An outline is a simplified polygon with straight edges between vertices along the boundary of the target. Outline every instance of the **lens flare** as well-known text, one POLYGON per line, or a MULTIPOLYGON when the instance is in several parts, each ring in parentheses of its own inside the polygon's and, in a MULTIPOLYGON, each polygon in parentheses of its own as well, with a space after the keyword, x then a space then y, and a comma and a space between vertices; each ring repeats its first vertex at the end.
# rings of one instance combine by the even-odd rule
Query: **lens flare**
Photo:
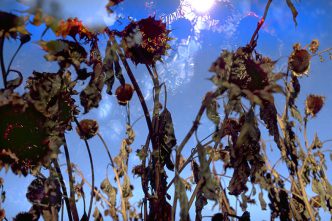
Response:
POLYGON ((190 4, 194 10, 200 13, 205 13, 209 11, 213 6, 215 2, 215 0, 193 0, 189 1, 190 4))

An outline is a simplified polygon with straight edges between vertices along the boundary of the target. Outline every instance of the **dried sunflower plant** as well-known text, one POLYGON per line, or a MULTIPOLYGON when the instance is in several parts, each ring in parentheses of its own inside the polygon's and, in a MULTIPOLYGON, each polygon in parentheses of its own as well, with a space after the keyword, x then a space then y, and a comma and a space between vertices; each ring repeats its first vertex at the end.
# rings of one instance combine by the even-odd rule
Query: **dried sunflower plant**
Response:
MULTIPOLYGON (((97 31, 90 30, 77 18, 62 20, 45 13, 38 4, 18 15, 0 10, 0 55, 3 86, 0 91, 0 168, 18 175, 35 177, 27 189, 26 197, 31 204, 31 210, 17 214, 14 220, 92 220, 190 220, 189 210, 194 207, 195 220, 202 220, 202 213, 209 200, 219 206, 219 212, 211 216, 211 220, 250 220, 249 204, 255 204, 258 198, 261 209, 271 211, 271 220, 317 220, 322 211, 332 213, 332 187, 327 176, 326 154, 330 152, 316 134, 312 142, 307 139, 307 123, 319 114, 324 105, 324 97, 312 94, 307 97, 304 111, 299 110, 296 104, 301 86, 301 78, 309 73, 311 59, 317 56, 323 58, 324 53, 330 53, 330 49, 319 51, 319 41, 315 40, 303 47, 297 43, 289 56, 287 71, 276 73, 274 65, 278 62, 257 52, 258 34, 267 16, 272 0, 268 0, 263 17, 259 21, 249 43, 233 51, 224 50, 210 67, 211 81, 216 90, 207 92, 195 118, 186 135, 180 143, 176 138, 171 113, 165 105, 161 105, 160 93, 167 88, 164 83, 160 83, 156 63, 160 62, 170 48, 170 31, 163 22, 153 17, 132 21, 120 32, 106 27, 97 31), (126 125, 126 137, 122 140, 119 153, 113 156, 104 139, 98 131, 98 122, 92 118, 78 121, 77 117, 97 108, 102 98, 102 90, 106 86, 107 94, 112 95, 115 80, 121 85, 114 91, 118 103, 128 108, 132 97, 137 95, 144 115, 148 132, 145 143, 138 149, 129 113, 126 125), (47 27, 43 33, 52 32, 56 39, 37 41, 45 55, 46 62, 58 62, 59 70, 54 73, 34 71, 25 81, 20 70, 13 69, 11 65, 20 49, 32 39, 27 26, 47 27), (79 167, 71 162, 65 132, 73 129, 73 125, 86 146, 91 166, 91 180, 87 179, 79 167), (89 139, 97 137, 103 143, 115 179, 95 180, 93 154, 89 145, 89 139), (148 107, 131 65, 144 65, 153 83, 153 111, 148 107), (215 124, 215 131, 203 140, 197 140, 196 147, 188 147, 188 142, 200 128, 200 121, 204 114, 215 124), (265 143, 261 136, 264 126, 273 139, 274 146, 280 151, 280 159, 272 166, 265 143), (132 205, 130 200, 133 196, 133 187, 129 174, 133 173, 142 185, 135 187, 141 189, 144 197, 139 204, 132 205), (4 43, 10 39, 18 41, 20 46, 6 67, 4 43), (274 100, 276 94, 284 98, 285 104, 282 114, 277 111, 274 100), (128 168, 128 163, 134 149, 141 163, 132 168, 128 168), (104 58, 99 50, 100 39, 102 35, 108 38, 104 58), (181 172, 187 167, 191 168, 193 174, 190 180, 182 177, 181 172), (66 161, 66 169, 60 168, 59 154, 64 154, 66 161), (24 81, 26 91, 22 94, 16 91, 24 81), (281 174, 276 164, 283 164, 288 169, 281 174), (79 212, 76 204, 83 200, 84 210, 79 212), (191 148, 191 154, 185 158, 183 148, 191 148), (78 91, 78 82, 86 82, 86 86, 78 91), (299 127, 304 134, 299 138, 295 131, 299 127), (219 172, 214 163, 220 163, 224 166, 219 172), (239 201, 242 213, 234 209, 239 201), (175 177, 169 177, 169 171, 174 171, 175 177), (84 109, 84 113, 79 113, 79 105, 84 109), (90 196, 86 197, 85 190, 90 190, 90 196), (222 178, 229 178, 227 182, 222 182, 222 178), (131 82, 126 82, 125 73, 131 82), (64 218, 63 211, 67 212, 64 218)), ((0 182, 1 193, 0 220, 8 220, 5 213, 6 183, 1 177, 0 182)), ((113 7, 124 0, 110 0, 106 7, 109 13, 113 13, 113 7)), ((297 11, 291 0, 286 0, 296 24, 297 11)))

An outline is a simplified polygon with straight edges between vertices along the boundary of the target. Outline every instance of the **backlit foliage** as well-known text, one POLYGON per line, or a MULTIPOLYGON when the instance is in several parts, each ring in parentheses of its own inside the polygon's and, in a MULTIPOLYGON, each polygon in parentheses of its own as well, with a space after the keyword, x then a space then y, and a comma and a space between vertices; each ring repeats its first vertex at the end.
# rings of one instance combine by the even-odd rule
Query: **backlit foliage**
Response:
MULTIPOLYGON (((170 31, 163 22, 155 17, 149 17, 136 21, 130 20, 124 30, 118 31, 105 27, 96 31, 90 30, 77 18, 62 20, 45 13, 38 4, 18 15, 0 11, 0 55, 3 86, 0 90, 0 170, 11 170, 14 174, 35 177, 27 189, 26 198, 31 204, 31 209, 17 214, 14 220, 59 220, 61 208, 66 211, 68 220, 116 220, 190 220, 190 208, 194 207, 196 221, 203 220, 202 213, 209 201, 218 206, 218 212, 211 215, 211 220, 250 220, 249 204, 259 204, 262 210, 270 210, 271 220, 316 220, 323 210, 332 213, 332 189, 327 172, 325 144, 316 133, 311 143, 307 137, 307 124, 314 117, 318 117, 325 104, 325 97, 311 94, 306 98, 304 111, 298 109, 297 100, 301 90, 301 77, 309 76, 311 61, 317 56, 323 61, 323 53, 331 50, 319 51, 320 42, 315 38, 304 47, 295 42, 292 53, 288 56, 287 71, 277 72, 275 66, 279 62, 257 51, 258 33, 264 23, 272 1, 268 0, 263 18, 260 19, 249 43, 234 50, 223 50, 210 67, 210 80, 214 90, 206 92, 196 117, 184 138, 178 139, 173 122, 172 111, 167 106, 167 93, 165 83, 160 83, 156 62, 162 62, 170 47, 170 31), (3 44, 9 40, 19 40, 19 48, 30 41, 29 25, 45 27, 42 37, 50 30, 55 39, 38 41, 38 45, 45 53, 43 62, 58 62, 58 72, 50 73, 45 70, 35 70, 24 80, 21 71, 4 66, 4 56, 8 54, 3 44), (102 92, 106 85, 107 96, 114 94, 118 104, 127 108, 126 133, 118 152, 111 151, 99 131, 99 123, 93 119, 77 120, 98 106, 103 98, 102 92), (75 147, 68 146, 65 134, 74 128, 88 153, 92 176, 81 173, 79 164, 70 162, 70 150, 75 147), (107 169, 112 169, 113 178, 106 177, 102 180, 95 180, 95 147, 90 149, 91 139, 99 139, 105 149, 109 162, 107 169), (136 135, 130 117, 130 103, 137 96, 143 111, 148 133, 140 132, 140 136, 146 136, 146 142, 142 144, 135 142, 136 135), (153 107, 148 107, 136 78, 137 73, 131 69, 130 62, 137 66, 144 64, 153 82, 153 107), (198 140, 197 133, 200 129, 200 121, 204 114, 214 125, 215 131, 203 140, 198 140), (275 165, 271 165, 270 156, 262 134, 265 129, 273 139, 273 145, 279 152, 280 158, 275 165), (144 197, 140 202, 133 194, 134 186, 130 178, 132 174, 141 183, 136 188, 141 190, 144 197), (183 149, 195 134, 197 144, 192 148, 189 156, 184 156, 183 149), (275 100, 276 94, 285 100, 283 111, 278 111, 275 100), (65 154, 66 168, 59 167, 59 154, 65 154), (181 172, 187 167, 191 169, 193 175, 186 179, 181 172), (108 38, 104 53, 100 52, 102 36, 108 38), (129 163, 135 154, 141 162, 131 168, 129 163), (285 165, 287 175, 282 175, 277 168, 278 163, 285 165), (84 210, 78 212, 76 204, 83 200, 84 210), (161 104, 160 94, 164 89, 165 101, 161 104), (303 138, 296 133, 297 128, 304 132, 303 138), (23 84, 25 89, 24 94, 17 93, 23 84), (9 74, 15 74, 16 78, 8 78, 9 74), (221 181, 223 177, 229 178, 228 182, 221 181), (119 85, 114 91, 113 86, 115 82, 119 85), (236 204, 243 212, 236 211, 236 204), (79 112, 80 106, 85 112, 79 112)), ((0 178, 1 197, 0 210, 0 220, 6 219, 6 196, 4 179, 0 178)), ((121 5, 122 0, 109 0, 106 8, 110 14, 121 5)), ((291 11, 295 24, 298 12, 291 0, 285 0, 291 11)))

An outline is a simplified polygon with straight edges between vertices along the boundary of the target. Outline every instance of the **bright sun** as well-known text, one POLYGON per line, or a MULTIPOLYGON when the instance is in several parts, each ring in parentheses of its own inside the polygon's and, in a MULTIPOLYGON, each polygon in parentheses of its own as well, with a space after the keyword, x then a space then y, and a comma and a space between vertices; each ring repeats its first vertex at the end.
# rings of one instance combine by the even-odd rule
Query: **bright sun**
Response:
POLYGON ((200 13, 204 13, 210 10, 214 4, 215 2, 215 0, 189 0, 189 4, 193 7, 193 9, 200 13))

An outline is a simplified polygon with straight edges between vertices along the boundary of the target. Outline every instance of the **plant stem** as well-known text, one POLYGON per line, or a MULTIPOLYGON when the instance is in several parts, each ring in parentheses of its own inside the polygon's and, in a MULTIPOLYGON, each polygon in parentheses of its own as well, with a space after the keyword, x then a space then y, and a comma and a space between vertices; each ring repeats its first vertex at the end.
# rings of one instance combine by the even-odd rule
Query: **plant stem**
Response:
POLYGON ((77 167, 75 168, 78 175, 80 176, 84 183, 85 183, 90 187, 91 191, 92 191, 102 199, 103 199, 106 204, 110 207, 114 207, 114 205, 113 205, 99 192, 94 188, 92 188, 92 185, 87 181, 83 175, 83 174, 77 167))
POLYGON ((69 201, 71 208, 72 213, 74 221, 78 221, 79 219, 75 202, 75 198, 74 183, 74 179, 72 173, 72 167, 70 159, 69 151, 68 150, 67 143, 65 142, 63 146, 64 146, 64 150, 65 154, 67 167, 69 179, 70 193, 70 197, 69 201))
POLYGON ((11 59, 7 69, 6 76, 8 76, 10 69, 12 64, 20 49, 22 48, 23 44, 21 43, 15 52, 11 59))
POLYGON ((298 171, 297 174, 297 175, 301 190, 301 192, 303 196, 302 198, 308 211, 310 218, 312 221, 316 220, 314 215, 312 211, 312 208, 308 200, 308 197, 306 192, 305 187, 303 183, 302 176, 298 171))
POLYGON ((252 49, 255 48, 256 44, 255 41, 256 43, 256 38, 258 34, 259 31, 263 25, 266 19, 269 8, 272 2, 272 0, 268 0, 268 2, 267 2, 263 16, 257 24, 257 25, 256 29, 251 38, 249 45, 252 49))
POLYGON ((66 205, 68 217, 69 221, 72 221, 72 214, 70 205, 68 196, 66 187, 64 181, 63 176, 61 171, 60 166, 57 159, 53 160, 53 161, 56 171, 58 175, 62 190, 64 196, 64 200, 66 205))
MULTIPOLYGON (((181 168, 179 168, 178 173, 179 174, 183 171, 186 166, 192 161, 192 159, 197 152, 197 146, 196 146, 193 151, 192 151, 190 156, 188 158, 183 164, 181 168)), ((175 180, 175 176, 169 183, 167 187, 168 190, 171 187, 175 180)), ((214 140, 210 140, 210 141, 203 145, 203 147, 208 145, 214 142, 212 141, 214 140)))
POLYGON ((139 98, 142 108, 143 109, 146 121, 149 131, 149 132, 152 136, 153 130, 152 123, 149 111, 148 110, 143 94, 140 89, 140 88, 132 71, 131 70, 129 65, 123 53, 120 48, 119 48, 117 43, 113 36, 110 33, 110 39, 117 49, 117 52, 123 64, 130 79, 139 98))
POLYGON ((197 183, 193 193, 190 198, 188 205, 188 213, 190 209, 198 192, 201 188, 204 182, 204 178, 201 178, 198 183, 197 183))
POLYGON ((5 68, 4 59, 4 55, 3 51, 4 47, 4 42, 5 38, 6 37, 2 36, 0 38, 0 62, 2 75, 4 87, 5 88, 7 87, 7 83, 6 78, 7 78, 6 73, 7 73, 5 68))
POLYGON ((103 144, 104 148, 105 146, 105 150, 106 150, 110 160, 112 168, 113 168, 113 172, 114 172, 117 183, 119 190, 121 199, 122 213, 123 219, 126 221, 127 219, 127 217, 125 203, 123 196, 122 189, 119 177, 117 171, 116 171, 114 163, 108 147, 105 141, 99 132, 97 135, 100 139, 103 144))
MULTIPOLYGON (((87 150, 89 157, 90 164, 92 177, 92 188, 94 189, 95 186, 94 185, 95 180, 94 173, 94 167, 93 160, 90 148, 88 143, 86 139, 84 139, 84 140, 87 150)), ((94 192, 92 189, 91 194, 89 206, 87 217, 87 220, 89 220, 91 214, 93 201, 94 196, 94 192)), ((80 131, 83 131, 76 117, 75 116, 74 120, 76 124, 80 131)))

